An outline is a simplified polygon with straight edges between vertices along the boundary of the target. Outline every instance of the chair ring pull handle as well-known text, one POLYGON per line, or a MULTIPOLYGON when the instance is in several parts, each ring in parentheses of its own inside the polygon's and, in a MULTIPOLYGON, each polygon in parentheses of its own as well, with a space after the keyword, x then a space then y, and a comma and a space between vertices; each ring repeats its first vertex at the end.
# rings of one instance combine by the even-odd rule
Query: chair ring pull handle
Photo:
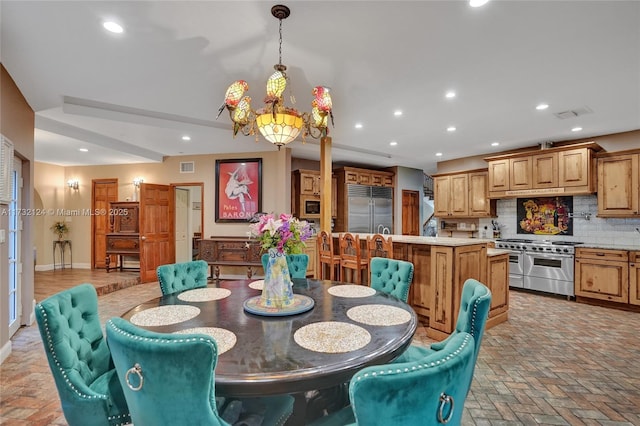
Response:
POLYGON ((448 423, 451 419, 453 415, 454 409, 454 398, 444 393, 442 393, 439 398, 439 406, 437 416, 438 422, 444 424, 448 423), (450 409, 444 418, 444 413, 445 407, 450 403, 450 409))
POLYGON ((137 362, 133 367, 128 370, 127 371, 125 375, 125 380, 128 387, 133 391, 139 391, 143 386, 144 379, 142 375, 142 369, 141 367, 137 362), (130 374, 135 374, 138 376, 139 382, 138 386, 133 386, 130 381, 129 378, 130 374))

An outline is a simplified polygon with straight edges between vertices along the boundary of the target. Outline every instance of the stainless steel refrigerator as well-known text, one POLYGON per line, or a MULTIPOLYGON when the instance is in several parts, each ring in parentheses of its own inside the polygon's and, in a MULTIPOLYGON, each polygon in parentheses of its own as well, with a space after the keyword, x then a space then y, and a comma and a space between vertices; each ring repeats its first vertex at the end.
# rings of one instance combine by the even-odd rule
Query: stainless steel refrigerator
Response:
POLYGON ((381 232, 385 227, 391 234, 393 227, 393 188, 385 187, 377 187, 352 184, 347 185, 348 197, 348 224, 347 228, 348 232, 361 233, 372 233, 381 232))

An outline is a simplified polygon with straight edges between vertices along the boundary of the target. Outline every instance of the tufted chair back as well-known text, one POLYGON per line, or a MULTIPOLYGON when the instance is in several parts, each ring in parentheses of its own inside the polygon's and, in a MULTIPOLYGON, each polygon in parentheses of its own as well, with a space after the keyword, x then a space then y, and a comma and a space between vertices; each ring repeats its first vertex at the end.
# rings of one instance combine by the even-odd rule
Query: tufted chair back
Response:
POLYGON ((398 425, 407 426, 418 426, 446 424, 453 426, 460 425, 465 401, 473 375, 474 345, 474 338, 469 333, 459 333, 451 339, 443 349, 416 361, 366 367, 354 375, 349 384, 349 397, 352 405, 322 418, 311 424, 315 426, 341 425, 376 426, 398 425))
MULTIPOLYGON (((287 263, 289 271, 291 278, 306 278, 306 274, 309 261, 309 256, 306 254, 292 254, 286 256, 287 263)), ((265 274, 267 269, 268 259, 269 255, 266 253, 262 255, 261 260, 265 274)))
POLYGON ((373 257, 370 262, 370 279, 371 287, 377 290, 394 296, 406 303, 408 300, 409 290, 413 279, 414 265, 410 262, 379 257, 373 257))
POLYGON ((130 423, 129 412, 123 392, 115 372, 108 347, 104 339, 98 313, 98 307, 96 289, 90 284, 82 284, 51 296, 35 306, 36 319, 43 342, 49 365, 55 380, 65 417, 69 425, 118 425, 130 423))
MULTIPOLYGON (((131 411, 131 417, 135 425, 151 425, 155 426, 174 425, 197 425, 226 426, 225 413, 221 413, 215 395, 215 370, 218 358, 217 344, 211 336, 203 334, 169 334, 153 332, 140 328, 121 318, 114 317, 108 321, 106 327, 107 338, 119 379, 131 411)), ((261 400, 263 424, 282 425, 291 414, 294 400, 291 396, 242 399, 242 410, 250 412, 261 400)))
POLYGON ((190 289, 205 287, 207 286, 208 263, 203 260, 198 260, 179 263, 162 265, 158 267, 156 271, 161 290, 163 295, 175 293, 190 289))

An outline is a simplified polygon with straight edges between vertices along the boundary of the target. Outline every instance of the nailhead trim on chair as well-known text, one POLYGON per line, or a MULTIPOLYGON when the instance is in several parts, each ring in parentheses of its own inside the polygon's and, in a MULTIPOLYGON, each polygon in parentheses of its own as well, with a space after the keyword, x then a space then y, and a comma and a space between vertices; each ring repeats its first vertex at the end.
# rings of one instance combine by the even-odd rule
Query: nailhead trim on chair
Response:
POLYGON ((479 303, 487 298, 491 298, 491 293, 489 290, 485 295, 478 298, 474 304, 472 316, 471 321, 471 329, 472 333, 469 334, 475 335, 475 325, 477 314, 477 308, 479 303))
POLYGON ((217 350, 210 340, 201 337, 195 338, 168 339, 145 337, 137 336, 123 330, 114 325, 111 321, 108 321, 107 325, 113 329, 116 333, 122 334, 135 340, 155 342, 166 343, 184 343, 188 342, 201 341, 205 342, 209 344, 213 347, 214 353, 217 357, 217 350))
POLYGON ((460 353, 465 346, 469 343, 470 336, 465 336, 464 340, 458 348, 452 353, 448 355, 444 358, 425 364, 421 364, 415 365, 410 368, 406 367, 403 369, 395 369, 381 370, 378 372, 366 373, 355 377, 356 380, 360 380, 366 378, 370 376, 375 377, 379 375, 389 375, 405 373, 412 371, 419 370, 425 368, 430 368, 439 365, 444 362, 447 361, 460 353))
MULTIPOLYGON (((39 303, 37 306, 41 311, 44 321, 44 326, 47 338, 47 344, 55 364, 64 378, 67 385, 80 397, 86 399, 99 399, 108 400, 108 396, 103 394, 88 395, 78 390, 68 378, 66 373, 60 364, 58 357, 54 349, 54 345, 53 345, 48 322, 48 316, 46 311, 39 303)), ((118 425, 126 425, 131 423, 124 419, 130 419, 130 414, 121 414, 123 415, 112 416, 108 416, 106 420, 124 420, 124 422, 118 425)))

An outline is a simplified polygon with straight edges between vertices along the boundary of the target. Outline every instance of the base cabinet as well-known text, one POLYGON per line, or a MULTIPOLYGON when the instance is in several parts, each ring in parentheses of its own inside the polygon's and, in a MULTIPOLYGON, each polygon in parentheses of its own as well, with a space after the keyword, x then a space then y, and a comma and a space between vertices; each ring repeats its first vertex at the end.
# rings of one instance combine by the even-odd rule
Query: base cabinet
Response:
POLYGON ((575 296, 614 302, 629 303, 629 275, 628 252, 624 250, 612 250, 584 248, 576 249, 575 269, 575 296))
POLYGON ((314 237, 307 241, 306 244, 305 255, 306 253, 309 257, 307 269, 307 277, 315 278, 317 275, 317 266, 318 262, 317 255, 318 257, 317 246, 317 239, 314 237))
POLYGON ((635 305, 640 305, 640 251, 633 251, 635 252, 630 252, 629 257, 629 303, 635 305))
POLYGON ((486 283, 492 294, 492 298, 489 316, 487 321, 489 325, 494 325, 505 321, 508 319, 507 315, 509 307, 509 253, 492 256, 487 256, 487 278, 484 282, 486 283))

